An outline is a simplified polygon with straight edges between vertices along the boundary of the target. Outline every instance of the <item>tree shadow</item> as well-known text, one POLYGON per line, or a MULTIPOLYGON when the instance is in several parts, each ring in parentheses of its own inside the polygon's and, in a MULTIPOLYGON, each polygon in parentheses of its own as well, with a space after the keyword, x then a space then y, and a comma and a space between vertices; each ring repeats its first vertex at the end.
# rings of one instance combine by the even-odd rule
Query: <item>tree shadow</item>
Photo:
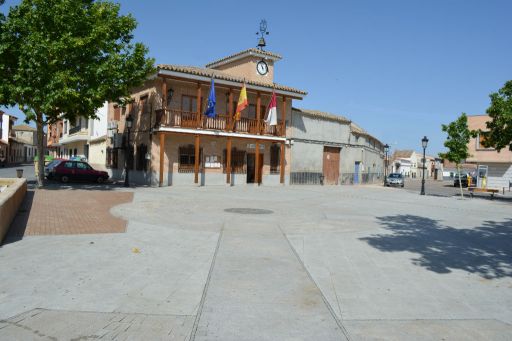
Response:
POLYGON ((507 277, 512 277, 512 218, 501 222, 485 221, 481 227, 465 228, 456 228, 442 225, 436 220, 413 215, 396 215, 394 216, 377 217, 381 225, 391 233, 386 233, 360 238, 376 249, 386 252, 396 252, 407 251, 420 255, 413 259, 413 264, 424 267, 433 272, 444 274, 457 269, 477 274, 487 279, 491 279, 507 277))

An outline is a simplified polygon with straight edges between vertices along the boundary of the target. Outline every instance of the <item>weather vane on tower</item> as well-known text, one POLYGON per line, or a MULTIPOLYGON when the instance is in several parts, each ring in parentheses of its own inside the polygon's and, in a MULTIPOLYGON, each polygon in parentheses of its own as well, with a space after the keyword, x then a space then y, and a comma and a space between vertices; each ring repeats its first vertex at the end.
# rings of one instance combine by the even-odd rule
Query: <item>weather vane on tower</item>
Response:
POLYGON ((257 47, 261 50, 263 51, 263 49, 266 45, 266 42, 264 37, 265 35, 269 35, 269 33, 267 30, 267 23, 265 19, 262 19, 260 23, 260 27, 259 32, 256 33, 257 36, 259 36, 258 43, 257 47))

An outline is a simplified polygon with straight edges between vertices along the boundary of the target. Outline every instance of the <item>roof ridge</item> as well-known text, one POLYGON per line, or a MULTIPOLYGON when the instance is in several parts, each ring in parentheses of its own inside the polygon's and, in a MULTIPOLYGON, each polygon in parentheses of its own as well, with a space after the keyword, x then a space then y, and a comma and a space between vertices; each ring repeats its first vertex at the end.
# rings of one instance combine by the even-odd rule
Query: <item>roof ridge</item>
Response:
POLYGON ((255 53, 265 55, 269 57, 271 57, 277 60, 279 60, 283 58, 278 54, 272 52, 256 49, 258 48, 249 48, 244 50, 243 50, 221 58, 214 61, 206 64, 205 66, 207 67, 224 62, 230 59, 235 58, 247 53, 255 53))
POLYGON ((275 87, 276 90, 288 91, 303 95, 307 95, 306 91, 276 83, 270 83, 251 80, 246 79, 242 76, 238 76, 219 70, 210 68, 206 68, 194 66, 189 66, 173 64, 158 64, 156 69, 161 69, 171 71, 186 73, 194 75, 206 77, 210 77, 214 76, 219 79, 236 82, 244 83, 251 85, 267 87, 275 87))
POLYGON ((323 111, 315 109, 311 109, 303 108, 292 107, 292 110, 300 111, 300 112, 316 116, 319 116, 329 118, 329 117, 338 120, 348 123, 352 122, 351 121, 350 119, 342 115, 335 114, 330 112, 323 111))

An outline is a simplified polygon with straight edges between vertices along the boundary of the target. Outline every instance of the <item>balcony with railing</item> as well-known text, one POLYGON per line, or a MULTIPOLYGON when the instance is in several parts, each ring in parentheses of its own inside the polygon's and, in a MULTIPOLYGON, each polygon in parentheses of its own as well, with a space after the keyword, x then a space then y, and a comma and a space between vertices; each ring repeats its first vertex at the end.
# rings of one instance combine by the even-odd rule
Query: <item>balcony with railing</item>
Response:
POLYGON ((68 134, 70 135, 78 133, 82 130, 82 127, 79 125, 69 129, 69 133, 68 134))
POLYGON ((254 118, 241 117, 240 120, 235 120, 224 114, 218 114, 213 119, 201 114, 197 117, 199 113, 173 109, 160 109, 156 111, 157 119, 161 127, 186 128, 221 131, 225 131, 250 134, 255 135, 262 135, 284 137, 285 135, 283 129, 282 120, 278 120, 277 126, 270 126, 262 119, 258 120, 254 118))

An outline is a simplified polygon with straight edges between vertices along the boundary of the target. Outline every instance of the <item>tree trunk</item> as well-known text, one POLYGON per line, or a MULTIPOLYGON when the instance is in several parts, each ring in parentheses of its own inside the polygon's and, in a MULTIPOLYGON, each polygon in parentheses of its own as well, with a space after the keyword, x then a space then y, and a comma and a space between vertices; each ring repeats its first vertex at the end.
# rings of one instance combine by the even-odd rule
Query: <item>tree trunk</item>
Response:
POLYGON ((37 132, 37 150, 38 168, 37 183, 37 187, 40 188, 44 186, 44 161, 45 157, 44 142, 44 133, 43 129, 44 127, 42 114, 37 114, 36 122, 37 132))
POLYGON ((460 192, 461 194, 461 198, 464 198, 463 193, 461 178, 460 171, 460 166, 461 165, 457 164, 457 168, 459 181, 460 192))

